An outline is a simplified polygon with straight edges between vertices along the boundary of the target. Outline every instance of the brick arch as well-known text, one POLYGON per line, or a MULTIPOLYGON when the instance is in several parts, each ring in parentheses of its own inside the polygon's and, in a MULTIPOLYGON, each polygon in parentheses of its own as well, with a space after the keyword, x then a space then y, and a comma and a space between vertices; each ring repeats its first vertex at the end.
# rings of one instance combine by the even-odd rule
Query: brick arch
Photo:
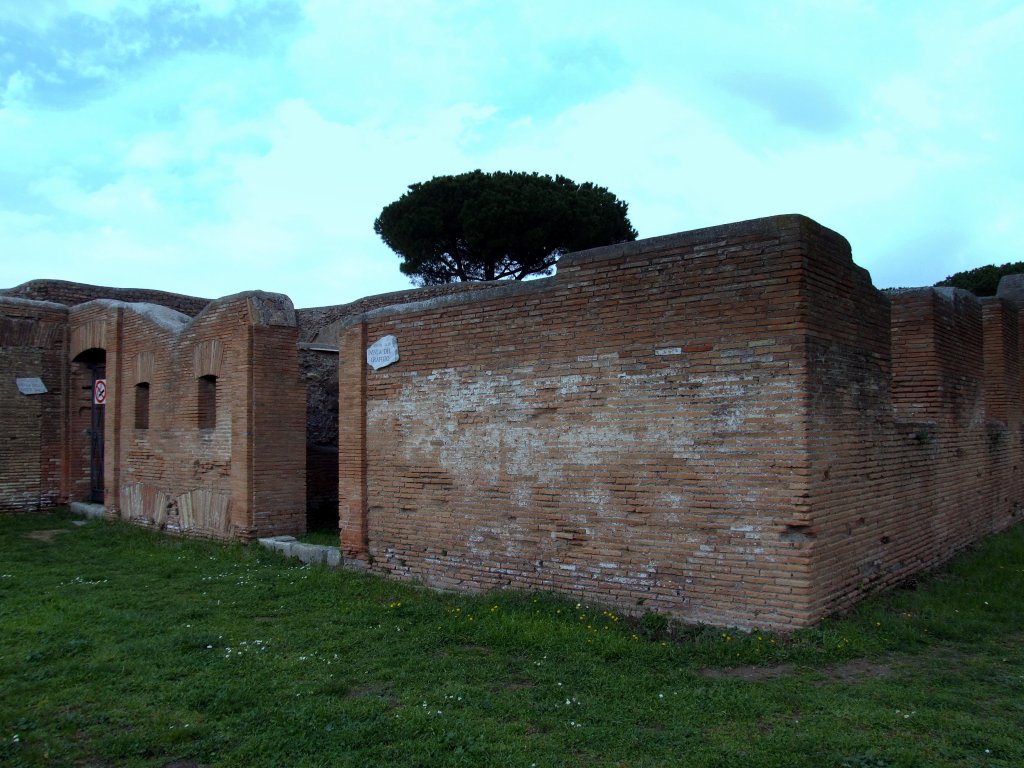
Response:
POLYGON ((224 350, 223 343, 217 339, 198 342, 193 349, 193 355, 194 375, 197 379, 205 376, 220 377, 222 373, 224 350))
POLYGON ((103 319, 72 326, 70 334, 69 353, 72 361, 84 352, 92 348, 107 350, 107 324, 103 319))
POLYGON ((155 369, 155 357, 153 351, 141 351, 132 357, 130 366, 128 370, 129 379, 128 384, 135 385, 152 381, 155 369))

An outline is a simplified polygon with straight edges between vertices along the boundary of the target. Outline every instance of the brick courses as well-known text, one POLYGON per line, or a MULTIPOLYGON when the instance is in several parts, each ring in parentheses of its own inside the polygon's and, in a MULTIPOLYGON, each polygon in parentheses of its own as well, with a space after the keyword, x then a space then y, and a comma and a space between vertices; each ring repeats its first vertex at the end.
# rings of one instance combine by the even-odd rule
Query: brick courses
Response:
POLYGON ((67 308, 54 303, 7 299, 0 302, 0 371, 4 372, 0 396, 0 420, 4 433, 0 442, 0 513, 37 511, 58 503, 61 498, 63 459, 60 448, 63 442, 66 402, 66 379, 67 308), (48 391, 44 394, 24 395, 17 390, 16 379, 40 377, 48 391))
MULTIPOLYGON (((280 295, 249 292, 211 302, 194 318, 161 306, 100 299, 67 308, 39 302, 0 298, 0 328, 15 328, 20 313, 42 330, 53 316, 61 323, 59 333, 33 332, 32 339, 61 339, 53 360, 54 400, 61 399, 65 410, 55 429, 42 433, 48 459, 64 470, 60 483, 51 483, 44 498, 49 504, 89 497, 91 374, 76 358, 105 353, 108 398, 104 416, 104 502, 109 515, 192 535, 248 540, 257 535, 296 534, 305 530, 304 392, 298 377, 297 331, 291 301, 280 295), (215 417, 208 429, 199 420, 201 377, 215 383, 215 417), (136 428, 138 385, 145 384, 149 407, 147 428, 136 428), (67 367, 68 396, 60 386, 60 365, 67 367)), ((3 487, 3 508, 21 512, 41 505, 23 501, 41 482, 24 471, 25 460, 0 455, 0 478, 21 488, 17 493, 3 487)), ((11 355, 37 355, 21 336, 12 340, 8 332, 3 345, 5 375, 11 355)), ((12 401, 22 422, 47 401, 18 395, 12 401)))
MULTIPOLYGON (((343 556, 380 572, 442 588, 477 591, 504 587, 552 590, 638 612, 654 608, 690 621, 745 627, 800 628, 944 561, 976 539, 1019 521, 1024 497, 1020 469, 1024 276, 1005 277, 997 298, 979 300, 960 290, 924 288, 879 293, 852 260, 846 239, 801 216, 782 215, 563 256, 555 277, 517 283, 434 287, 295 312, 285 297, 254 292, 203 303, 193 318, 151 305, 98 300, 72 306, 0 297, 0 366, 11 390, 16 375, 42 375, 51 391, 44 396, 11 395, 0 408, 12 439, 0 445, 0 512, 36 509, 88 493, 90 373, 77 356, 105 349, 110 401, 106 413, 105 492, 109 514, 196 535, 240 538, 303 531, 310 510, 332 504, 335 484, 343 556), (376 371, 366 363, 366 347, 387 334, 398 337, 400 360, 376 371), (200 422, 201 377, 216 387, 216 418, 208 429, 200 422), (148 427, 135 426, 146 401, 148 427)), ((99 287, 57 284, 48 295, 104 295, 99 287)))
POLYGON ((787 215, 570 255, 553 278, 373 311, 339 323, 340 441, 340 510, 344 552, 385 572, 444 588, 479 590, 503 587, 556 590, 633 610, 661 609, 688 620, 743 626, 799 627, 852 603, 869 589, 889 585, 942 561, 979 536, 1012 523, 1021 501, 1016 471, 1008 459, 1019 439, 1019 356, 1016 309, 1005 301, 988 308, 983 348, 980 302, 966 296, 929 289, 886 298, 852 262, 847 241, 803 217, 787 215), (365 346, 390 333, 399 339, 401 361, 376 372, 364 365, 365 346), (1001 410, 1017 414, 1012 425, 992 420, 1001 410))
POLYGON ((69 306, 79 305, 95 299, 109 299, 132 303, 151 303, 171 308, 190 316, 195 316, 209 303, 209 299, 183 295, 158 290, 133 288, 119 288, 56 280, 32 280, 9 289, 0 289, 0 297, 13 297, 52 302, 69 306))
POLYGON ((306 409, 307 523, 320 529, 337 525, 338 491, 338 372, 336 343, 338 328, 346 319, 378 308, 419 301, 430 298, 464 294, 492 289, 495 285, 488 283, 455 283, 368 296, 348 304, 295 310, 299 332, 301 373, 306 386, 307 404, 306 409))

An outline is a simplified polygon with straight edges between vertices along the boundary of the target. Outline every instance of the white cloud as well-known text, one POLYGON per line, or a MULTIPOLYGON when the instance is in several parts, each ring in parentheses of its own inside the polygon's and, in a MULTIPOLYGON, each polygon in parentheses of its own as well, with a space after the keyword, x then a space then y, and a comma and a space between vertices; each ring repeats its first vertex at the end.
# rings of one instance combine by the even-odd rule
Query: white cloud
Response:
MULTIPOLYGON (((27 27, 44 28, 53 24, 56 20, 75 15, 83 15, 107 21, 118 12, 126 12, 142 16, 155 6, 168 5, 167 0, 31 0, 31 2, 15 2, 5 3, 0 9, 0 20, 7 20, 27 27)), ((241 3, 234 0, 203 0, 201 4, 203 14, 222 16, 227 15, 241 3)), ((182 5, 196 7, 191 3, 182 5)))
POLYGON ((25 102, 31 93, 33 84, 32 78, 21 71, 17 70, 8 77, 4 91, 0 96, 0 107, 6 106, 8 107, 25 102))
MULTIPOLYGON (((393 255, 371 231, 376 214, 414 182, 475 168, 560 173, 606 186, 629 203, 633 222, 643 237, 783 212, 802 212, 843 233, 879 285, 926 283, 983 262, 1015 260, 1024 229, 1018 201, 1024 197, 1024 105, 1018 97, 1024 10, 1014 3, 936 3, 927 11, 854 0, 840 4, 809 0, 770 5, 734 1, 711 7, 671 3, 457 4, 421 1, 397 3, 305 3, 303 20, 282 34, 257 35, 238 49, 163 46, 136 68, 109 69, 146 41, 146 29, 108 40, 111 55, 71 56, 67 73, 103 75, 109 87, 56 111, 33 107, 38 84, 20 53, 1 70, 0 132, 5 148, 5 176, 0 181, 0 252, 15 256, 0 263, 0 284, 43 276, 151 286, 210 295, 256 287, 287 292, 301 305, 332 303, 408 286, 393 255)), ((41 29, 75 11, 110 20, 123 8, 147 20, 148 3, 107 0, 76 4, 43 0, 0 10, 0 18, 41 29)), ((223 1, 202 10, 221 17, 262 4, 223 1)))

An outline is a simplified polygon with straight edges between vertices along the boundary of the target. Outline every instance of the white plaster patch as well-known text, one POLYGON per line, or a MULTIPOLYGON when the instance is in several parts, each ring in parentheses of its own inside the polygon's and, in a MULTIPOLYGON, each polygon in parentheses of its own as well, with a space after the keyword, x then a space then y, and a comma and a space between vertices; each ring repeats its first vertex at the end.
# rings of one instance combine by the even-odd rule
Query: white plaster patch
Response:
MULTIPOLYGON (((611 495, 607 489, 599 486, 593 486, 585 490, 572 492, 568 497, 574 504, 582 508, 592 510, 600 514, 609 509, 611 501, 611 495)), ((585 518, 581 522, 587 522, 585 518)))
MULTIPOLYGON (((603 485, 602 474, 585 468, 613 466, 622 454, 714 461, 721 445, 710 435, 707 420, 715 417, 718 432, 745 428, 751 418, 764 422, 776 416, 777 410, 749 407, 749 392, 754 391, 760 400, 767 390, 787 415, 785 405, 798 383, 790 376, 771 382, 739 376, 689 377, 678 367, 668 366, 655 372, 548 375, 534 380, 526 368, 500 373, 439 368, 426 375, 403 377, 401 389, 388 400, 370 400, 367 404, 367 430, 380 435, 401 435, 401 439, 381 438, 411 466, 432 467, 449 474, 463 488, 492 487, 501 482, 509 484, 509 507, 529 515, 536 494, 550 488, 571 488, 558 503, 576 530, 590 522, 607 537, 627 543, 642 532, 621 502, 603 485), (616 403, 616 413, 608 405, 590 415, 572 397, 583 387, 595 387, 616 403), (653 422, 628 418, 634 402, 649 402, 653 392, 664 401, 663 415, 653 422)), ((495 558, 492 550, 514 552, 525 535, 515 526, 495 526, 492 522, 471 532, 459 523, 473 556, 495 558)), ((676 523, 693 505, 693 497, 682 489, 661 489, 655 484, 656 499, 667 520, 676 523)), ((725 558, 701 534, 677 534, 703 560, 725 558)), ((746 488, 733 497, 739 507, 759 503, 759 494, 746 488)), ((736 538, 758 539, 759 529, 740 518, 736 538)), ((647 572, 614 577, 632 585, 656 572, 652 565, 647 572)), ((541 547, 550 552, 566 547, 567 538, 554 536, 541 547)), ((626 569, 625 563, 601 562, 600 567, 626 569)), ((728 466, 723 475, 723 491, 728 495, 728 466)), ((741 551, 763 557, 760 546, 741 551)), ((753 429, 762 434, 771 424, 757 423, 753 429)))
POLYGON ((686 509, 692 502, 692 495, 673 491, 665 491, 659 495, 661 506, 679 510, 686 509))
POLYGON ((532 490, 527 484, 516 484, 512 490, 511 499, 513 505, 519 508, 528 509, 532 507, 532 490))
POLYGON ((583 375, 569 375, 561 377, 561 383, 557 391, 560 395, 577 394, 580 390, 580 385, 584 380, 583 375))

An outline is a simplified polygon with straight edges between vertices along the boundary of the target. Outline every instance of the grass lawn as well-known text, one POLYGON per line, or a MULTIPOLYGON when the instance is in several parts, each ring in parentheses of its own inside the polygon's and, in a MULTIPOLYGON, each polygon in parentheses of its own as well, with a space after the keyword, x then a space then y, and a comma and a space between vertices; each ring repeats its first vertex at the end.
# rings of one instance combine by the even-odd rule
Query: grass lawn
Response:
POLYGON ((299 541, 310 544, 323 545, 336 547, 340 547, 340 531, 335 527, 334 529, 319 529, 311 530, 297 537, 299 541))
POLYGON ((361 574, 304 566, 263 550, 170 538, 124 524, 95 521, 79 526, 66 514, 0 517, 0 764, 7 766, 435 766, 776 766, 855 767, 1024 766, 1024 525, 991 539, 918 587, 870 598, 852 615, 788 637, 668 625, 654 614, 632 623, 600 607, 518 592, 469 597, 434 592, 361 574))

